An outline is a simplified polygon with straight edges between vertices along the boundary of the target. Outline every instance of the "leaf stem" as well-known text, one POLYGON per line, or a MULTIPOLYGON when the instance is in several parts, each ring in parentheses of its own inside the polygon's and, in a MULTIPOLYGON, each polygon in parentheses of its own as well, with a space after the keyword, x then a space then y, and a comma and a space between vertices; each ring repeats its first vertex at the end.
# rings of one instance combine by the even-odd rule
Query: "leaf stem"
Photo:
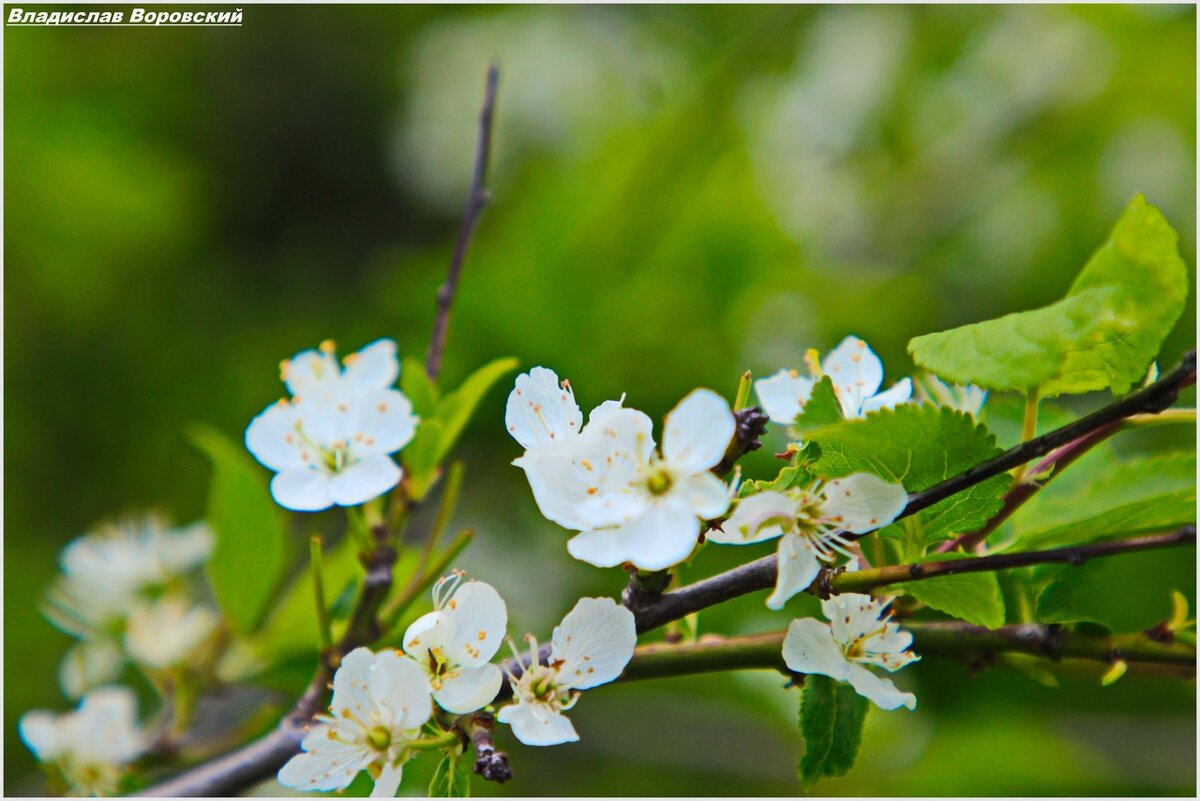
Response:
POLYGON ((310 557, 314 602, 317 615, 319 640, 320 648, 323 652, 332 648, 333 642, 330 617, 324 590, 322 540, 320 536, 314 535, 310 539, 310 557))
MULTIPOLYGON (((1028 442, 1037 436, 1038 410, 1040 399, 1038 388, 1034 387, 1026 394, 1021 438, 1023 442, 1028 442)), ((1020 484, 1025 474, 1027 463, 1023 463, 1015 469, 1013 476, 1013 487, 1020 484)))

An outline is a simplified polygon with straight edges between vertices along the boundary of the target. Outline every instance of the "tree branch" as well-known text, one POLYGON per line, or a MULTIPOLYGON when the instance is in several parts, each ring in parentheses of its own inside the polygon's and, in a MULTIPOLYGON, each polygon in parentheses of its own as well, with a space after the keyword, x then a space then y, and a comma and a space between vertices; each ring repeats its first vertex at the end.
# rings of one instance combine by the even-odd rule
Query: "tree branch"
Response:
POLYGON ((469 245, 479 218, 489 200, 485 184, 490 152, 493 117, 499 74, 498 65, 493 62, 488 68, 484 101, 479 117, 479 129, 472 181, 465 211, 455 243, 446 279, 438 291, 436 299, 437 309, 426 361, 426 373, 433 380, 439 375, 451 308, 469 245))
MULTIPOLYGON (((1172 534, 1116 540, 1071 548, 966 558, 949 562, 930 562, 911 565, 899 565, 832 576, 828 570, 809 587, 810 592, 827 595, 832 591, 851 592, 892 583, 925 579, 965 572, 995 570, 1040 563, 1065 562, 1071 564, 1081 564, 1088 559, 1109 556, 1127 552, 1195 543, 1195 526, 1186 526, 1172 534)), ((689 614, 748 593, 773 587, 776 580, 776 557, 772 555, 746 564, 672 592, 653 597, 643 594, 626 593, 624 601, 634 613, 639 633, 653 629, 689 614)))

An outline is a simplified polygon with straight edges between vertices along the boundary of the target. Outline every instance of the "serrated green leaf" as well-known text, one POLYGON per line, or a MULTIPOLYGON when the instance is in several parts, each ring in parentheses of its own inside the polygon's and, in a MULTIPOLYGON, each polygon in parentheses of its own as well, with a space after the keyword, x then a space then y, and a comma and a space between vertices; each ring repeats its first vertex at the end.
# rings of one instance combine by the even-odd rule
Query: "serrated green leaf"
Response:
MULTIPOLYGON (((857 472, 870 472, 886 480, 901 483, 910 494, 930 487, 1000 453, 993 435, 969 416, 944 407, 905 404, 856 419, 814 429, 805 436, 820 446, 820 456, 810 467, 817 475, 830 478, 841 477, 857 472)), ((947 539, 979 528, 1000 509, 1010 482, 1008 476, 1000 475, 984 481, 919 513, 917 519, 924 542, 929 543, 947 539)), ((882 532, 887 536, 901 536, 903 531, 897 523, 882 532)))
POLYGON ((738 494, 739 498, 765 491, 776 491, 781 492, 794 486, 804 486, 811 482, 813 477, 804 464, 797 460, 785 466, 773 480, 752 480, 743 482, 740 486, 738 494))
MULTIPOLYGON (((996 575, 990 572, 960 574, 904 583, 901 587, 908 594, 934 609, 972 624, 994 629, 1004 624, 1006 615, 1005 602, 996 575)), ((923 558, 927 561, 947 561, 961 557, 951 554, 930 554, 923 558)))
POLYGON ((469 760, 463 755, 444 757, 435 769, 428 790, 428 797, 468 797, 470 793, 470 782, 471 772, 469 760))
POLYGON ((235 630, 243 634, 253 631, 263 617, 267 604, 277 587, 286 549, 284 514, 271 498, 265 473, 244 450, 213 428, 197 425, 187 430, 188 439, 211 460, 214 470, 205 518, 216 536, 216 545, 207 569, 218 604, 235 630))
POLYGON ((804 440, 803 433, 819 426, 835 423, 844 419, 843 413, 830 377, 825 375, 815 385, 809 398, 789 430, 799 438, 804 440))
POLYGON ((517 368, 519 363, 517 359, 509 357, 494 360, 473 372, 457 389, 447 395, 438 403, 437 418, 441 421, 442 430, 438 443, 435 463, 441 461, 455 444, 485 394, 504 376, 517 368))
POLYGON ((1053 481, 1017 519, 1018 545, 1023 549, 1037 549, 1055 546, 1092 542, 1115 536, 1152 532, 1196 522, 1196 457, 1193 451, 1170 453, 1121 461, 1102 458, 1094 461, 1090 453, 1063 475, 1076 479, 1062 492, 1053 481))
POLYGON ((400 377, 400 388, 413 404, 413 411, 421 419, 433 416, 436 412, 439 400, 439 392, 435 383, 429 378, 421 361, 411 356, 403 359, 400 377))
POLYGON ((1188 289, 1188 271, 1178 251, 1177 235, 1158 210, 1138 194, 1127 207, 1106 242, 1091 257, 1064 298, 1048 306, 913 339, 908 348, 916 363, 946 379, 960 383, 974 383, 990 389, 1028 391, 1035 388, 1045 397, 1110 388, 1114 394, 1122 394, 1143 377, 1183 309, 1188 289))
POLYGON ((853 688, 826 676, 814 674, 807 676, 801 693, 800 714, 800 728, 805 741, 805 752, 798 766, 801 782, 806 789, 822 776, 842 776, 853 766, 861 740, 861 734, 869 701, 856 693, 853 688))

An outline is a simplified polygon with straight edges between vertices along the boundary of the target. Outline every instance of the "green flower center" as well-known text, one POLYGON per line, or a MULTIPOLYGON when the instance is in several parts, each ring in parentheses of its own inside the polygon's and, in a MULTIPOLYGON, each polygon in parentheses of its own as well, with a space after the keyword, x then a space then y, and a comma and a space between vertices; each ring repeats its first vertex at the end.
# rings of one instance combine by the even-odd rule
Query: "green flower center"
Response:
POLYGON ((648 490, 652 495, 659 496, 666 494, 672 486, 673 482, 672 476, 665 470, 659 469, 648 477, 646 484, 648 490))
POLYGON ((367 743, 374 749, 381 752, 386 751, 391 743, 391 732, 386 728, 380 725, 378 725, 369 730, 366 737, 367 743))

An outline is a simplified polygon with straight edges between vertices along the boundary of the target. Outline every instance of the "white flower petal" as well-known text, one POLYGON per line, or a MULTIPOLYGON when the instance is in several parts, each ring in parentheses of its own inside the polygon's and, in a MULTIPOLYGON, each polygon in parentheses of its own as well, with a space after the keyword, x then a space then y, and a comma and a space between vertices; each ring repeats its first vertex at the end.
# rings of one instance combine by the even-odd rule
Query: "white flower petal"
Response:
POLYGON ((899 691, 891 680, 877 676, 865 668, 859 665, 851 664, 846 678, 858 693, 871 701, 883 710, 894 710, 902 705, 913 711, 916 705, 915 695, 899 691))
POLYGON ((623 409, 623 404, 624 396, 619 400, 612 400, 604 401, 589 412, 588 421, 588 425, 603 425, 604 420, 613 414, 623 409))
POLYGON ((678 493, 684 502, 698 518, 707 520, 721 516, 728 508, 730 501, 727 486, 711 472, 706 471, 686 477, 679 481, 676 487, 672 487, 672 493, 678 493))
POLYGON ((391 650, 385 650, 375 655, 367 686, 367 692, 375 708, 383 707, 391 711, 390 726, 394 731, 419 727, 429 719, 433 711, 432 690, 426 672, 413 661, 391 650))
POLYGON ((811 396, 815 383, 812 379, 801 376, 794 370, 782 369, 771 377, 754 381, 754 388, 762 408, 772 422, 784 425, 791 425, 811 396))
POLYGON ((375 781, 370 797, 376 797, 391 798, 395 796, 401 784, 403 764, 384 764, 379 777, 375 781))
POLYGON ((559 670, 558 686, 582 690, 612 681, 618 677, 632 657, 637 639, 635 621, 630 611, 609 598, 582 598, 553 631, 551 663, 562 660, 559 670))
POLYGON ((264 466, 276 471, 302 469, 317 462, 318 458, 314 450, 298 432, 297 427, 300 422, 300 412, 295 404, 282 401, 269 406, 251 421, 245 432, 245 445, 252 455, 264 466))
POLYGON ((368 690, 372 667, 375 663, 375 656, 368 648, 360 647, 353 650, 343 658, 333 678, 333 695, 331 701, 331 711, 336 720, 347 717, 363 721, 369 720, 373 702, 368 690))
POLYGON ((511 726, 514 734, 522 744, 533 746, 549 746, 578 741, 579 737, 569 719, 556 711, 548 710, 542 706, 523 702, 503 707, 497 715, 497 720, 511 726))
POLYGON ((493 587, 486 583, 472 580, 463 583, 446 604, 444 612, 452 622, 451 634, 446 644, 446 654, 454 664, 469 667, 483 665, 490 661, 502 644, 507 626, 507 609, 504 601, 493 587))
POLYGON ((410 442, 415 433, 418 420, 412 413, 412 405, 408 398, 395 389, 369 391, 335 407, 347 410, 341 437, 349 444, 351 453, 357 456, 372 454, 389 454, 401 449, 410 442))
POLYGON ((906 377, 887 390, 865 399, 862 404, 862 414, 867 414, 871 412, 886 408, 892 408, 897 405, 908 402, 911 398, 912 392, 912 386, 911 379, 906 377))
POLYGON ((863 340, 849 335, 821 361, 823 373, 830 376, 846 418, 860 417, 863 401, 876 393, 883 380, 883 370, 880 360, 863 340))
POLYGON ((211 555, 215 546, 215 536, 203 520, 189 526, 165 533, 158 541, 158 558, 167 570, 176 574, 183 574, 205 563, 211 555))
POLYGON ((436 647, 444 650, 452 632, 453 624, 445 612, 440 610, 435 610, 420 617, 409 626, 404 635, 402 645, 404 651, 422 664, 428 664, 428 652, 436 647))
POLYGON ((652 423, 644 413, 630 409, 621 409, 603 417, 599 425, 588 425, 583 434, 566 443, 542 445, 531 449, 512 463, 524 470, 539 508, 544 516, 568 529, 580 531, 620 524, 639 515, 645 507, 642 494, 629 492, 629 488, 648 463, 654 444, 651 432, 652 423))
POLYGON ((856 473, 843 478, 830 480, 824 487, 825 502, 822 506, 822 514, 836 522, 839 529, 856 533, 865 533, 887 526, 907 505, 907 494, 900 484, 890 483, 872 474, 856 473))
POLYGON ((278 473, 272 480, 270 485, 272 496, 277 503, 286 508, 296 511, 320 511, 333 505, 330 489, 330 476, 322 470, 311 468, 298 470, 289 470, 278 473))
POLYGON ((465 714, 479 709, 493 701, 501 688, 503 677, 498 665, 484 664, 476 667, 468 667, 459 669, 456 674, 442 680, 442 687, 433 693, 434 700, 446 711, 457 714, 465 714))
POLYGON ((193 605, 188 599, 176 594, 167 596, 151 603, 140 603, 130 612, 125 633, 125 647, 131 658, 138 664, 160 670, 184 664, 215 629, 218 621, 215 613, 205 607, 193 605))
POLYGON ((783 645, 783 658, 789 669, 797 673, 826 675, 838 680, 845 680, 849 671, 850 665, 835 641, 828 626, 812 618, 794 619, 789 626, 783 645))
POLYGON ((144 750, 144 738, 137 726, 136 697, 130 689, 120 686, 108 686, 91 691, 83 700, 72 722, 78 729, 73 736, 73 751, 77 754, 93 758, 97 761, 121 764, 132 760, 144 750))
POLYGON ((663 458, 676 470, 685 475, 706 471, 720 462, 735 432, 736 421, 727 401, 715 392, 705 389, 696 389, 687 396, 666 416, 663 439, 663 458))
POLYGON ((64 745, 58 722, 58 716, 46 711, 37 710, 26 713, 19 719, 18 730, 21 738, 39 761, 48 762, 56 759, 64 752, 64 745))
POLYGON ((376 498, 396 486, 402 477, 402 471, 389 456, 380 454, 367 456, 328 476, 328 495, 333 502, 341 506, 354 506, 376 498))
POLYGON ((281 365, 282 376, 291 395, 300 396, 322 391, 336 384, 341 377, 341 370, 332 353, 319 350, 305 350, 281 365))
MULTIPOLYGON (((325 736, 320 748, 294 755, 279 771, 276 778, 280 784, 300 790, 317 791, 340 790, 350 785, 359 772, 373 760, 373 754, 365 748, 340 742, 325 736)), ((324 732, 328 727, 321 727, 324 732)), ((305 743, 310 742, 306 736, 305 743)))
POLYGON ((506 407, 505 424, 510 434, 526 449, 551 442, 563 442, 582 429, 582 414, 568 382, 560 382, 556 372, 543 367, 535 367, 528 373, 517 377, 514 390, 510 393, 506 407))
POLYGON ((878 622, 891 599, 876 599, 869 595, 853 593, 847 593, 833 596, 822 602, 822 612, 831 621, 833 637, 845 647, 878 628, 878 622))
POLYGON ((685 505, 668 500, 651 506, 640 516, 630 523, 618 528, 581 533, 568 542, 568 552, 577 559, 601 567, 611 567, 627 561, 644 570, 661 570, 683 561, 696 548, 700 525, 694 513, 685 505))
POLYGON ((777 578, 774 590, 766 601, 767 607, 773 610, 780 610, 791 597, 807 588, 817 576, 821 566, 816 553, 807 537, 795 532, 788 532, 780 541, 777 552, 777 578))
POLYGON ((65 694, 71 698, 78 698, 92 688, 109 682, 117 678, 126 659, 116 641, 107 638, 80 642, 71 647, 63 657, 60 663, 58 677, 65 694))
POLYGON ((390 388, 395 384, 400 372, 396 343, 392 339, 382 338, 365 346, 357 352, 348 356, 343 360, 345 368, 342 374, 343 383, 356 390, 373 390, 390 388))
POLYGON ((796 502, 781 492, 765 491, 741 499, 730 518, 722 524, 722 530, 712 530, 705 537, 715 543, 738 545, 757 543, 778 537, 794 526, 797 512, 796 502))

